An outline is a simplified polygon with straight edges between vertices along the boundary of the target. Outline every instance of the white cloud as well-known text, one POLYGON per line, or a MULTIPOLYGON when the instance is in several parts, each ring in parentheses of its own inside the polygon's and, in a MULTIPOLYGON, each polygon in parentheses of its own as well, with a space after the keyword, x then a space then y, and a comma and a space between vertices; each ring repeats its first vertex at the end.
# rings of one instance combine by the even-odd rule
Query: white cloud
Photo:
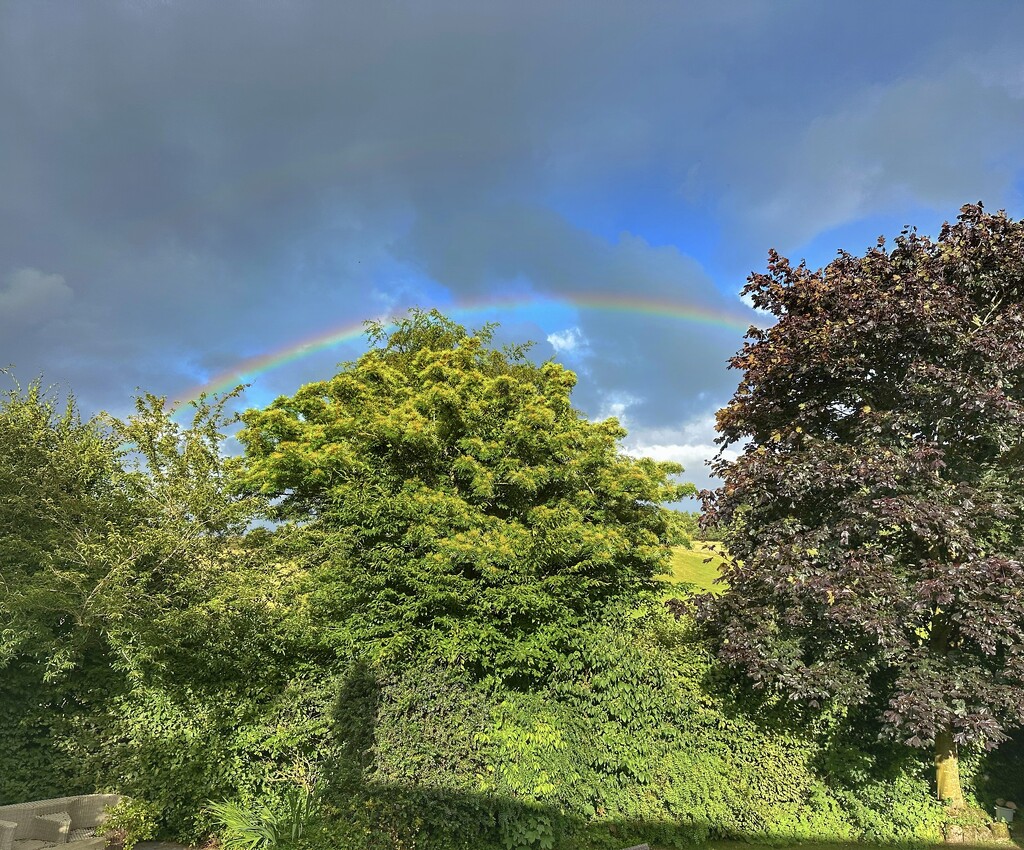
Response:
MULTIPOLYGON (((714 414, 703 413, 673 428, 637 429, 630 433, 623 448, 625 454, 635 457, 647 457, 661 461, 673 461, 681 464, 685 471, 681 479, 694 483, 698 490, 715 488, 720 482, 711 477, 707 462, 718 454, 719 448, 714 442, 716 436, 714 414)), ((728 449, 725 454, 726 459, 734 459, 737 453, 728 449)))
POLYGON ((574 353, 587 346, 587 341, 578 327, 572 327, 559 331, 553 332, 547 336, 547 340, 557 353, 574 353))
POLYGON ((629 409, 639 403, 641 399, 626 392, 619 392, 614 391, 601 393, 597 415, 593 419, 593 421, 602 421, 609 418, 614 418, 629 431, 632 426, 629 415, 629 409))
POLYGON ((0 321, 7 323, 37 324, 60 314, 73 296, 73 292, 60 274, 48 274, 33 268, 20 268, 8 274, 0 285, 0 321))

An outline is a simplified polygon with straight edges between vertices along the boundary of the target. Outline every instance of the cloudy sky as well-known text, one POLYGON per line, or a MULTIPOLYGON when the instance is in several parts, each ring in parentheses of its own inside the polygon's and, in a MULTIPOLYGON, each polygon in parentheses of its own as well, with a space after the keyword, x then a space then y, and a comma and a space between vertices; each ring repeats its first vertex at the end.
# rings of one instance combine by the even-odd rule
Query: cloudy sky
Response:
POLYGON ((136 387, 176 399, 241 373, 253 382, 246 398, 255 405, 323 376, 362 349, 349 333, 362 321, 415 305, 443 307, 467 325, 500 320, 504 340, 535 340, 537 358, 558 357, 581 375, 576 404, 590 416, 619 415, 630 430, 629 448, 684 461, 693 479, 706 484, 703 460, 713 453, 713 412, 729 398, 739 377, 724 367, 754 315, 737 296, 749 272, 763 269, 769 247, 819 267, 841 247, 857 253, 909 222, 932 234, 967 201, 1024 215, 1024 3, 954 0, 798 0, 451 2, 236 0, 5 0, 0 6, 0 365, 11 364, 23 384, 36 376, 75 392, 85 410, 125 411, 136 387))

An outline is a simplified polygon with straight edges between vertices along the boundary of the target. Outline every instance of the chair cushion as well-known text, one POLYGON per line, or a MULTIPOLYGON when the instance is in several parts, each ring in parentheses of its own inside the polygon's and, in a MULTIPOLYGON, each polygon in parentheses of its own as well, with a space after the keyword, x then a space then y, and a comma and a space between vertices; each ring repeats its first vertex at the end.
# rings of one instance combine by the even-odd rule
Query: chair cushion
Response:
POLYGON ((71 816, 65 811, 38 815, 34 820, 31 837, 48 841, 58 844, 66 843, 71 826, 71 816))

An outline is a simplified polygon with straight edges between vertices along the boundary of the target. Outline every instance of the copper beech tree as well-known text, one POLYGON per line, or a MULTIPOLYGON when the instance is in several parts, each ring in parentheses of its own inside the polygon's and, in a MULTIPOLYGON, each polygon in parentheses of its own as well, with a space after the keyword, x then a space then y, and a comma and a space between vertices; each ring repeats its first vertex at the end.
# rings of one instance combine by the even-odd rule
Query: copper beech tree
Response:
POLYGON ((986 213, 980 204, 963 207, 957 223, 944 225, 937 242, 906 228, 888 249, 883 239, 862 257, 843 253, 818 272, 771 253, 767 273, 751 275, 744 292, 778 320, 766 330, 752 329, 730 366, 743 372, 736 394, 716 418, 722 450, 712 465, 724 484, 705 496, 706 521, 727 526, 732 563, 724 570, 729 592, 717 600, 705 599, 698 616, 716 640, 720 660, 746 674, 755 686, 810 705, 879 705, 878 720, 886 733, 911 747, 934 748, 938 797, 954 804, 963 802, 957 755, 960 746, 995 747, 1024 720, 1024 360, 1024 222, 986 213))

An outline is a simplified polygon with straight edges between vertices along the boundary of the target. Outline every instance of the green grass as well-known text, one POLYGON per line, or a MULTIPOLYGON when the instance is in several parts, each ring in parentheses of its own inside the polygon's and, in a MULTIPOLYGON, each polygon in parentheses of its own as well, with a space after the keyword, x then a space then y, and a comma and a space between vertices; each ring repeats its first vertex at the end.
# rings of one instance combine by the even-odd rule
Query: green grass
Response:
POLYGON ((719 575, 719 569, 723 562, 720 552, 722 544, 693 541, 693 548, 675 547, 673 551, 668 580, 671 584, 690 583, 701 591, 723 592, 725 586, 712 584, 719 575), (708 563, 704 562, 709 556, 713 559, 708 563))

